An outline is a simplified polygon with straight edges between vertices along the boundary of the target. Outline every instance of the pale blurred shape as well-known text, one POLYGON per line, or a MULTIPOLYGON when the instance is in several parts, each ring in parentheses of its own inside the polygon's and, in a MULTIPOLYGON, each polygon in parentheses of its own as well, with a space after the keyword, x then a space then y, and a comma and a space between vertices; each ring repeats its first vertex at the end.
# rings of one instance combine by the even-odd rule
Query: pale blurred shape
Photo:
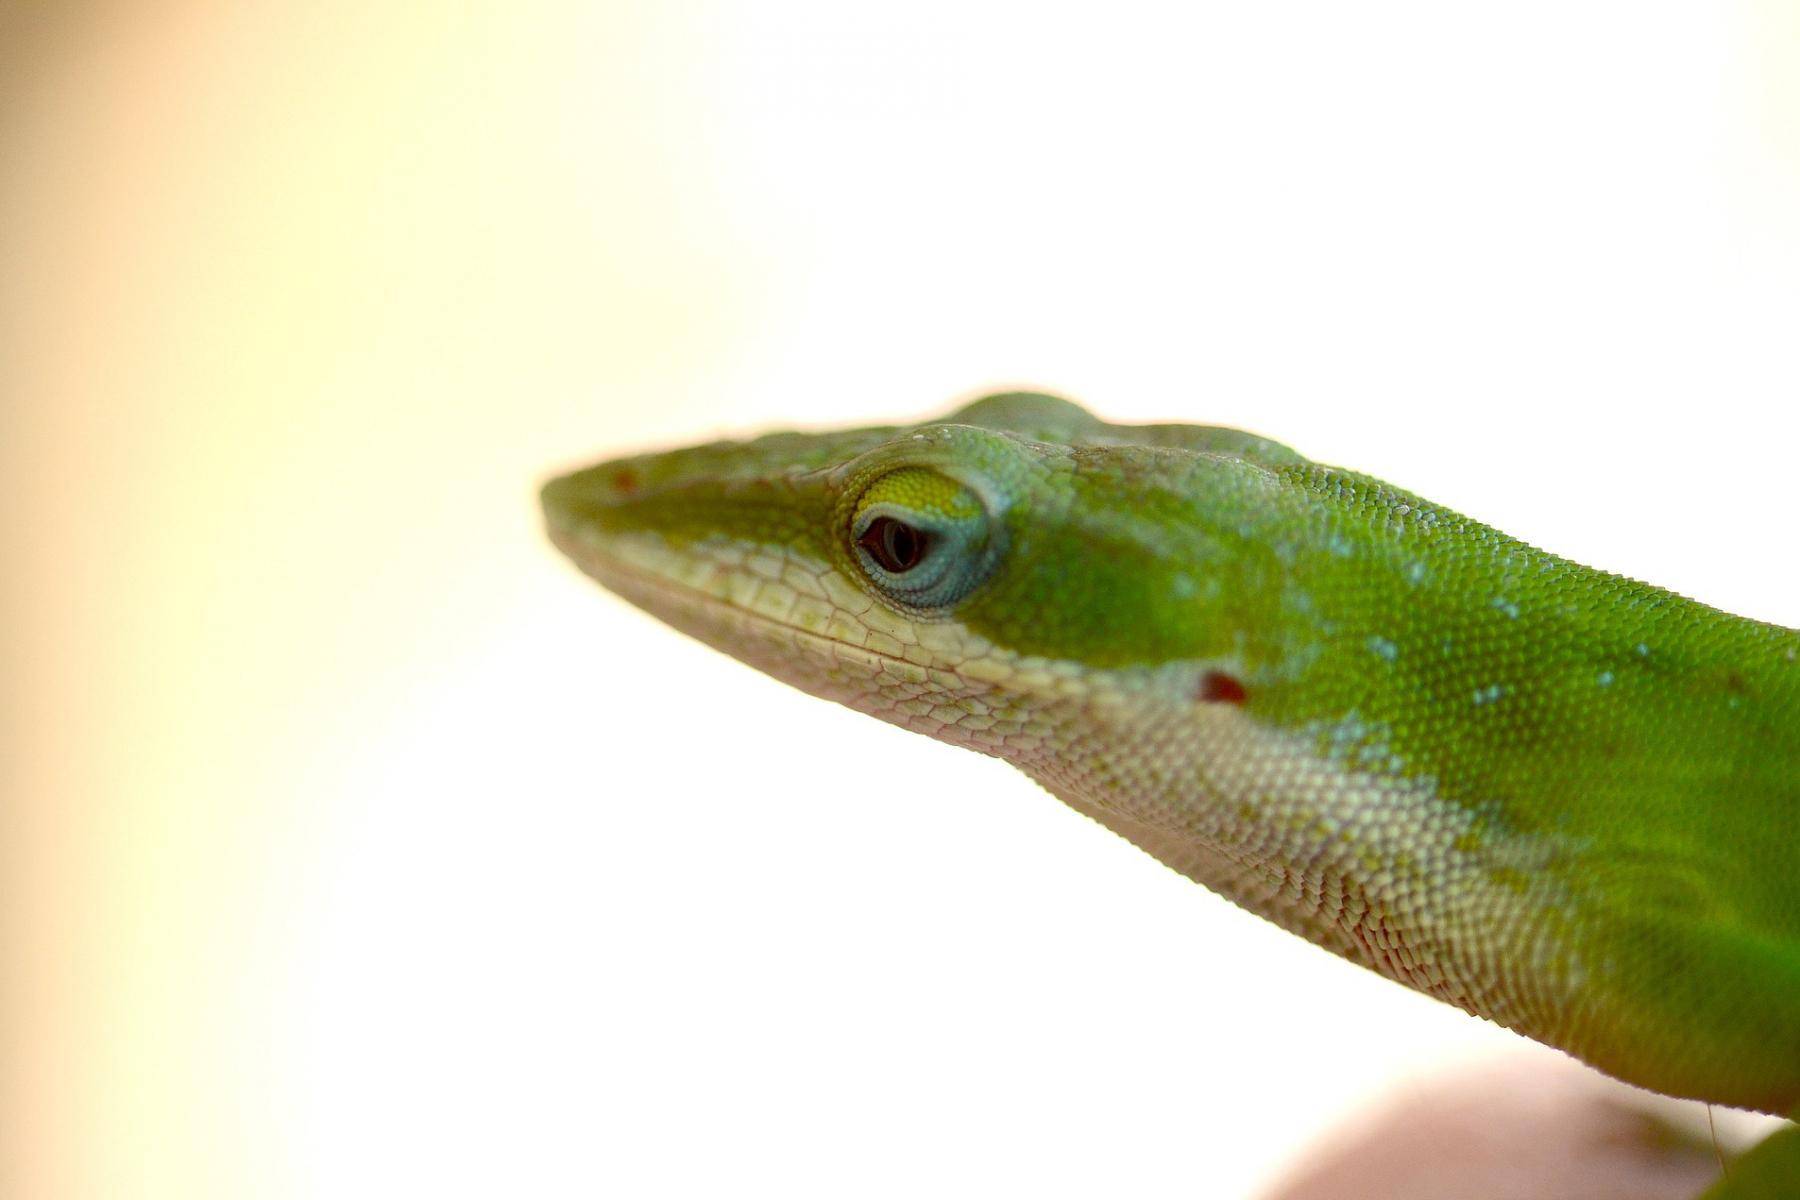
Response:
POLYGON ((1121 5, 1098 11, 932 2, 894 11, 820 3, 120 4, 0 10, 0 466, 6 475, 5 726, 9 1017, 3 1194, 27 1197, 720 1193, 762 1178, 802 1193, 1245 1194, 1380 1079, 1511 1039, 1273 933, 1119 846, 1003 769, 804 700, 697 649, 589 590, 540 542, 533 483, 586 454, 752 426, 911 417, 1002 382, 1057 387, 1114 416, 1239 423, 1403 483, 1547 544, 1772 619, 1800 624, 1788 536, 1800 301, 1791 12, 1778 5, 1121 5))
POLYGON ((1690 1200, 1718 1180, 1722 1166, 1781 1123, 1723 1110, 1710 1122, 1694 1107, 1617 1083, 1552 1052, 1543 1051, 1484 1066, 1469 1065, 1409 1084, 1299 1156, 1296 1165, 1261 1200, 1439 1200, 1450 1196, 1491 1200, 1690 1200))

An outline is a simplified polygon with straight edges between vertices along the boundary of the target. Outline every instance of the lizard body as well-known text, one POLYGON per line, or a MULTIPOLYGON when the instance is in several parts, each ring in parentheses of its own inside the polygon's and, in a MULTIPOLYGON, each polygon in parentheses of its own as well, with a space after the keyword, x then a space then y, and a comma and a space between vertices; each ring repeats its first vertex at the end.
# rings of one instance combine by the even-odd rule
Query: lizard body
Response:
POLYGON ((549 482, 542 497, 552 540, 598 581, 671 624, 793 685, 907 728, 1010 761, 1069 804, 1193 879, 1342 956, 1657 1091, 1783 1114, 1800 1104, 1800 635, 1549 555, 1385 483, 1311 462, 1276 442, 1213 426, 1106 424, 1066 400, 1013 392, 919 425, 766 437, 612 460, 549 482))

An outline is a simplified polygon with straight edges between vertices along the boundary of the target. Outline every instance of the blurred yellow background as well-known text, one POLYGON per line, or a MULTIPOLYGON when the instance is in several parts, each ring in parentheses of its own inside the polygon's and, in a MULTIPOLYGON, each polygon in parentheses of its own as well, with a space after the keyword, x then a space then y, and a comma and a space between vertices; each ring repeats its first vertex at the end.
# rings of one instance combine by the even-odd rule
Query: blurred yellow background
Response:
POLYGON ((1800 625, 1792 481, 1800 381, 1800 20, 1791 4, 912 4, 640 2, 142 4, 120 1, 0 7, 0 466, 4 471, 6 1111, 0 1194, 22 1197, 737 1194, 755 1182, 795 1194, 1247 1195, 1330 1121, 1438 1059, 1520 1052, 1514 1039, 1329 959, 1171 877, 1000 768, 798 697, 665 632, 579 581, 539 537, 532 489, 545 474, 599 453, 761 427, 917 417, 994 384, 1059 389, 1114 417, 1238 424, 1406 485, 1557 550, 1760 617, 1800 625))

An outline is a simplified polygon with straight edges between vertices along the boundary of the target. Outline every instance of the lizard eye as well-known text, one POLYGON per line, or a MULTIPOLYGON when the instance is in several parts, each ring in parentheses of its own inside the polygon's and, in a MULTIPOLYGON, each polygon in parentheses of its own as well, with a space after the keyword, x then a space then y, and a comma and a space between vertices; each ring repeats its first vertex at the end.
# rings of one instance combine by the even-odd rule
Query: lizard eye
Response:
POLYGON ((979 583, 992 566, 990 519, 980 500, 962 484, 926 467, 902 467, 879 477, 865 489, 852 511, 849 531, 853 554, 870 583, 889 600, 911 609, 938 609, 956 603, 979 583))
POLYGON ((892 517, 880 516, 870 522, 868 528, 858 539, 858 544, 886 571, 892 574, 904 573, 917 566, 924 556, 930 542, 930 535, 926 532, 892 517))

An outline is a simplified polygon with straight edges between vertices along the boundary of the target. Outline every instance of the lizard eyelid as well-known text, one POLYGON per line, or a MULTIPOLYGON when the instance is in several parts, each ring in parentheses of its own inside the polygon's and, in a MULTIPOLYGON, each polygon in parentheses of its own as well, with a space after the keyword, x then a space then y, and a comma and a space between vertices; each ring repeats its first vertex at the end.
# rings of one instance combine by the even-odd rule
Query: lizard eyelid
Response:
POLYGON ((978 498, 961 483, 933 469, 913 466, 896 469, 872 481, 856 502, 849 528, 852 555, 873 588, 892 603, 913 611, 946 609, 967 595, 992 569, 994 558, 990 514, 978 498))

